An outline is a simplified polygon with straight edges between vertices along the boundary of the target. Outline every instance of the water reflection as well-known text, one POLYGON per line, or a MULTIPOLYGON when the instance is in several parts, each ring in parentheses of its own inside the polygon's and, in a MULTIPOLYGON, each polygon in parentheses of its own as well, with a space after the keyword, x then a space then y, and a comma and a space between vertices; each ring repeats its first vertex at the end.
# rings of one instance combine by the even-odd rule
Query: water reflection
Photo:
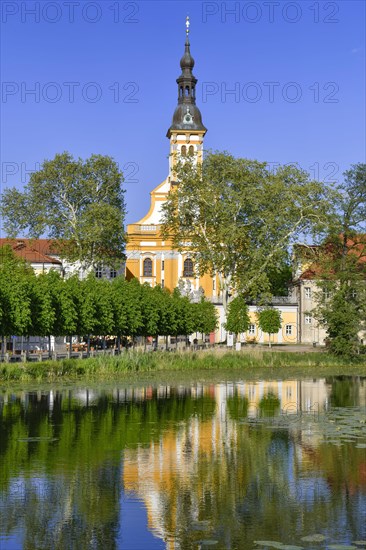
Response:
POLYGON ((272 540, 308 547, 300 538, 317 532, 327 536, 326 542, 314 544, 312 548, 327 548, 328 543, 347 543, 366 538, 366 380, 339 377, 330 379, 242 382, 172 387, 168 386, 104 389, 56 389, 45 392, 5 392, 0 397, 0 513, 0 548, 183 548, 205 548, 209 543, 218 548, 253 548, 257 540, 272 540))

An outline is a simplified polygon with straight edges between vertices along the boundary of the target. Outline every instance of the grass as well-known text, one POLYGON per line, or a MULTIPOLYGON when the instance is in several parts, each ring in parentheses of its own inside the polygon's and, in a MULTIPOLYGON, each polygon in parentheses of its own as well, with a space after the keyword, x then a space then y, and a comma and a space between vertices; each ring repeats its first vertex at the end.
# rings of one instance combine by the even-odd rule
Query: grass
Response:
POLYGON ((22 364, 0 363, 0 382, 24 382, 33 381, 42 382, 90 380, 140 379, 157 375, 166 379, 166 375, 176 374, 197 378, 229 377, 235 374, 244 375, 248 378, 256 377, 277 378, 306 376, 313 377, 347 374, 351 375, 366 376, 366 358, 356 362, 350 362, 333 356, 325 352, 300 353, 286 352, 275 352, 250 350, 242 352, 211 353, 207 352, 173 353, 160 352, 150 353, 129 352, 120 356, 100 356, 87 359, 69 359, 22 364))

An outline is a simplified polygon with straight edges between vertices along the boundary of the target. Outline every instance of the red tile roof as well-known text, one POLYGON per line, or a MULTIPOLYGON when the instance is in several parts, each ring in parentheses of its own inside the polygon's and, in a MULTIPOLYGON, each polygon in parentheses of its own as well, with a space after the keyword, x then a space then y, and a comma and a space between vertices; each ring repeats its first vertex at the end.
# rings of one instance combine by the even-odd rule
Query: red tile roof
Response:
POLYGON ((17 256, 26 260, 27 262, 35 264, 46 264, 62 265, 61 261, 54 257, 52 257, 48 254, 56 255, 57 253, 53 249, 55 246, 55 241, 44 239, 30 239, 18 238, 14 239, 4 238, 0 238, 0 247, 7 245, 9 245, 17 256))

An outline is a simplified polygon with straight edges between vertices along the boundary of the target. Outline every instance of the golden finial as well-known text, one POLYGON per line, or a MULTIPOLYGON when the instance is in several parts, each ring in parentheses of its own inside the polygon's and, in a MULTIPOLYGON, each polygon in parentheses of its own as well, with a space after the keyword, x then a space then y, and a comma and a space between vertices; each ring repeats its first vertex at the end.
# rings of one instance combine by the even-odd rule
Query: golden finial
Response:
POLYGON ((186 34, 188 38, 189 32, 190 22, 189 17, 187 14, 186 21, 186 34))

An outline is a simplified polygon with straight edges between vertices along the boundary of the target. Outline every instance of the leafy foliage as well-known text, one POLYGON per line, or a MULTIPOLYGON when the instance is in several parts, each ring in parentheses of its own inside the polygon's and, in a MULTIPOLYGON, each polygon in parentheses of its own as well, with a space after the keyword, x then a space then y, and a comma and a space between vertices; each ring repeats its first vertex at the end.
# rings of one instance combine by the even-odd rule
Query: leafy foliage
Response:
POLYGON ((153 288, 146 284, 142 285, 135 279, 128 282, 122 277, 117 277, 111 282, 91 275, 82 281, 75 275, 64 280, 54 270, 37 277, 29 265, 15 257, 10 247, 0 248, 0 336, 16 335, 21 336, 103 335, 130 336, 187 335, 194 332, 209 333, 216 329, 216 311, 213 304, 202 299, 199 303, 193 303, 176 289, 172 294, 158 285, 153 288))
MULTIPOLYGON (((277 333, 280 330, 282 322, 281 315, 281 311, 271 307, 267 307, 262 309, 257 313, 258 325, 261 330, 269 335, 277 333)), ((269 345, 271 345, 270 338, 269 339, 269 345)))
POLYGON ((353 356, 359 353, 360 349, 359 335, 365 330, 366 316, 366 164, 358 164, 351 167, 344 175, 344 181, 338 188, 334 198, 336 212, 332 219, 329 233, 323 245, 314 251, 313 259, 318 280, 319 291, 316 296, 317 306, 315 313, 320 322, 326 326, 330 349, 335 355, 353 356))
POLYGON ((58 241, 57 250, 60 255, 71 262, 78 261, 87 266, 105 263, 112 266, 120 263, 124 256, 125 237, 123 224, 125 215, 124 192, 121 187, 123 176, 114 160, 109 156, 93 155, 84 161, 80 159, 75 160, 68 152, 57 154, 53 160, 45 160, 40 170, 31 174, 29 182, 22 193, 15 188, 6 189, 2 195, 0 212, 4 218, 6 231, 10 237, 25 233, 32 238, 38 238, 43 234, 58 241))
POLYGON ((246 332, 249 326, 250 322, 248 311, 248 307, 245 300, 242 295, 238 296, 231 301, 228 307, 227 321, 225 325, 226 330, 235 334, 236 335, 246 332))
POLYGON ((326 189, 321 183, 310 181, 307 173, 292 166, 282 166, 274 174, 266 163, 233 157, 227 153, 209 153, 200 165, 188 159, 177 163, 176 176, 178 183, 170 193, 167 201, 163 207, 163 235, 172 238, 174 247, 183 251, 188 240, 200 273, 218 274, 226 308, 231 287, 248 298, 257 298, 258 294, 271 291, 268 273, 279 270, 287 256, 288 247, 301 236, 323 229, 329 208, 326 189))

